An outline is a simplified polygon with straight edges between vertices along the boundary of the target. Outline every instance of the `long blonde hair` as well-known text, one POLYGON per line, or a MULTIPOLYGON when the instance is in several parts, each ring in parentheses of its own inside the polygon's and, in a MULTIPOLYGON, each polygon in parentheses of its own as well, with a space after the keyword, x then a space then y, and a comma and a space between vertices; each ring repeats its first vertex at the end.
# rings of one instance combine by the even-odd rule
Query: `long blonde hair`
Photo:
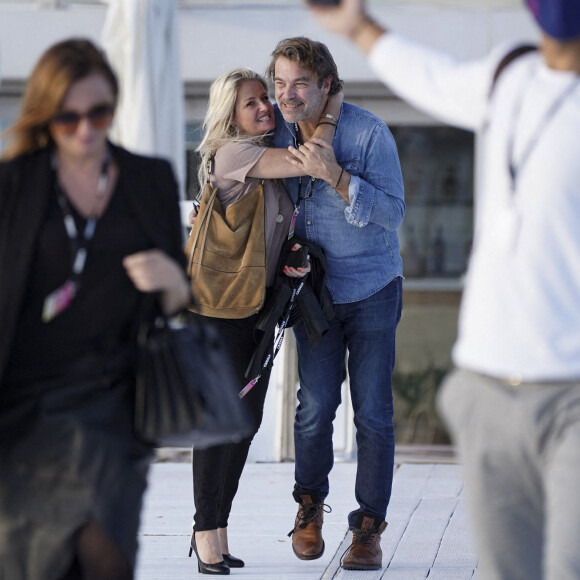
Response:
POLYGON ((6 130, 5 135, 9 140, 9 145, 2 154, 2 158, 9 159, 50 146, 53 142, 49 129, 50 120, 58 113, 62 102, 72 84, 95 73, 101 74, 110 85, 116 102, 118 94, 118 81, 103 52, 89 40, 82 38, 71 38, 53 45, 40 57, 30 77, 23 97, 19 116, 14 124, 6 130))
POLYGON ((201 161, 198 171, 198 179, 201 191, 203 189, 208 177, 208 161, 223 144, 234 141, 249 141, 261 145, 266 145, 267 135, 257 137, 240 134, 233 121, 235 114, 235 107, 240 85, 245 81, 254 80, 259 81, 267 92, 268 86, 264 78, 250 68, 236 68, 218 77, 210 86, 208 109, 202 126, 204 130, 204 138, 196 150, 200 153, 201 161))

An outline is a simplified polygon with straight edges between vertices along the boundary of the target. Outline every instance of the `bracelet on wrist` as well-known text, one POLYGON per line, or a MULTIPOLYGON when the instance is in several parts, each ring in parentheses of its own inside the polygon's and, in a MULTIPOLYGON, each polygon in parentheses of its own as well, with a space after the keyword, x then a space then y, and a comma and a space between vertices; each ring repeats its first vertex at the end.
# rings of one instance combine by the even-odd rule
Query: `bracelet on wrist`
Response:
POLYGON ((334 128, 336 132, 336 127, 337 127, 336 123, 335 123, 328 121, 321 121, 315 126, 326 125, 330 125, 334 127, 334 128))
POLYGON ((339 185, 342 178, 344 172, 344 168, 341 168, 341 172, 335 186, 334 185, 334 189, 337 189, 339 185))

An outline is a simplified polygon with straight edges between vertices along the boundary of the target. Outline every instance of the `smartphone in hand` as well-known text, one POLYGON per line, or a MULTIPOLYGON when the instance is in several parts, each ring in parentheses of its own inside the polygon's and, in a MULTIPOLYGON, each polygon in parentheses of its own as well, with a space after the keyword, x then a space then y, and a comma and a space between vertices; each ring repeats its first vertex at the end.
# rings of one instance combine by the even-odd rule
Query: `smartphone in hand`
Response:
POLYGON ((286 258, 285 262, 285 266, 297 269, 298 268, 305 268, 308 264, 308 249, 302 245, 301 247, 294 251, 289 252, 286 258))

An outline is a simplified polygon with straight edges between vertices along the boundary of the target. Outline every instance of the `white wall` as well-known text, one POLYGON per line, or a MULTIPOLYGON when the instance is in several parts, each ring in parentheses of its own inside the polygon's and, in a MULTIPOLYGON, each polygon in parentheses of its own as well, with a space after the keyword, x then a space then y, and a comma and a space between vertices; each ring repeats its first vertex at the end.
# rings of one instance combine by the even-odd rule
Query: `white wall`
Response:
MULTIPOLYGON (((180 9, 179 16, 182 73, 184 81, 211 81, 222 72, 237 66, 249 66, 263 72, 267 64, 270 52, 279 40, 287 36, 304 35, 319 39, 327 43, 338 64, 341 76, 348 81, 373 81, 374 77, 363 57, 345 41, 323 30, 298 1, 294 3, 263 2, 258 4, 246 2, 223 4, 216 1, 213 6, 209 2, 180 9)), ((451 52, 461 58, 475 57, 486 53, 491 46, 503 40, 516 37, 528 40, 538 38, 533 23, 521 4, 477 1, 435 2, 374 2, 370 4, 372 14, 379 20, 397 30, 451 52)), ((99 42, 107 6, 96 4, 62 4, 63 8, 54 9, 40 8, 35 4, 3 1, 0 5, 0 52, 3 79, 25 79, 40 53, 55 41, 74 35, 84 35, 99 42)))

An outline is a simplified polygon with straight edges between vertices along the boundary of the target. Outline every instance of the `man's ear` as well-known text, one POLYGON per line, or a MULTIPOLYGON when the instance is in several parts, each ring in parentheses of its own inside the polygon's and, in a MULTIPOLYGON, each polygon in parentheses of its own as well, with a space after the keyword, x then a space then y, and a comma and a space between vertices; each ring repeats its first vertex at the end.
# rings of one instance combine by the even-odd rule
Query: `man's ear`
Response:
POLYGON ((329 94, 330 89, 332 82, 332 76, 328 75, 325 79, 323 83, 322 90, 323 88, 323 94, 329 94))

